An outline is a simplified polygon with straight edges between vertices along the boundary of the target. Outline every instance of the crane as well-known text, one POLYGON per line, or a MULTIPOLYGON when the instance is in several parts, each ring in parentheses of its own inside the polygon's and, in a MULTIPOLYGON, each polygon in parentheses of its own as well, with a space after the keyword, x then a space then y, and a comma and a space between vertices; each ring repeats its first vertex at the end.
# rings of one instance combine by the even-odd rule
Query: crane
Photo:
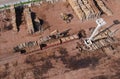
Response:
POLYGON ((92 43, 93 38, 96 34, 97 35, 99 29, 107 23, 101 18, 100 18, 96 20, 97 26, 90 37, 84 40, 84 42, 86 46, 90 46, 92 43))

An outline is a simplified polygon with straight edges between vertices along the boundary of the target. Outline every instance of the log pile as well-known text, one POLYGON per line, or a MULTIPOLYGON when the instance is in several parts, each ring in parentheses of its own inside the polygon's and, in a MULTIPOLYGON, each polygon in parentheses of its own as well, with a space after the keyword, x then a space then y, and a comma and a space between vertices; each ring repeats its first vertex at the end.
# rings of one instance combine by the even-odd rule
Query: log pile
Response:
POLYGON ((18 31, 16 23, 16 14, 15 10, 14 5, 11 5, 10 9, 11 15, 11 20, 12 18, 11 22, 13 27, 13 30, 17 32, 18 31))
POLYGON ((92 8, 94 12, 94 19, 96 17, 100 17, 101 13, 101 11, 95 6, 97 5, 95 5, 93 0, 88 0, 90 5, 91 5, 92 8))
POLYGON ((78 0, 78 3, 82 10, 85 14, 85 17, 86 19, 89 18, 90 14, 91 14, 89 9, 85 6, 82 0, 78 0))
POLYGON ((53 39, 48 36, 40 39, 36 41, 31 41, 23 43, 20 44, 13 48, 15 52, 20 52, 22 50, 26 50, 26 52, 30 52, 30 51, 34 50, 35 46, 36 48, 40 48, 38 47, 42 44, 45 44, 46 46, 44 48, 52 47, 60 44, 74 40, 79 38, 77 34, 73 35, 67 37, 63 37, 59 39, 53 39))
POLYGON ((34 29, 32 19, 30 9, 29 7, 26 7, 24 10, 25 21, 26 21, 28 32, 29 34, 33 34, 34 33, 34 29))
POLYGON ((96 0, 96 1, 98 5, 104 13, 105 13, 109 16, 113 15, 112 14, 112 13, 107 7, 104 3, 104 2, 100 0, 96 0))
POLYGON ((85 19, 85 15, 81 8, 79 6, 78 2, 75 0, 68 0, 68 1, 73 9, 80 20, 84 20, 85 19))
POLYGON ((100 17, 100 16, 102 12, 108 15, 109 17, 110 15, 111 17, 112 13, 105 4, 102 0, 67 0, 75 12, 77 16, 78 16, 81 21, 85 20, 86 19, 87 20, 96 18, 100 17))
POLYGON ((88 16, 89 17, 85 19, 94 18, 95 14, 95 13, 90 4, 91 3, 87 2, 91 0, 83 0, 84 5, 86 6, 90 13, 90 15, 88 16))

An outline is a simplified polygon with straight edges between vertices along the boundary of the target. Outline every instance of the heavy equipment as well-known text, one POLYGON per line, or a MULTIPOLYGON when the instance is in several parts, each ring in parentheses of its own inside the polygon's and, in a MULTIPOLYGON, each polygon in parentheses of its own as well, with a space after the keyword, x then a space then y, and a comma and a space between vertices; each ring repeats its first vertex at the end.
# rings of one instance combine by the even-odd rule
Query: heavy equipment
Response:
POLYGON ((95 35, 97 34, 99 29, 107 23, 101 18, 96 20, 97 26, 90 37, 86 39, 84 40, 86 41, 84 41, 87 46, 90 46, 92 44, 92 40, 95 35))
POLYGON ((85 46, 81 47, 83 45, 79 46, 84 50, 94 50, 108 46, 112 45, 112 44, 116 43, 114 35, 119 29, 118 28, 113 31, 111 28, 115 25, 120 24, 120 22, 118 20, 114 20, 112 25, 111 25, 108 27, 105 28, 101 30, 99 29, 107 23, 101 18, 96 20, 97 26, 93 32, 92 33, 90 37, 85 39, 84 40, 84 45, 85 46))
POLYGON ((71 22, 71 21, 73 17, 71 14, 63 13, 60 14, 60 15, 63 20, 67 23, 71 22))

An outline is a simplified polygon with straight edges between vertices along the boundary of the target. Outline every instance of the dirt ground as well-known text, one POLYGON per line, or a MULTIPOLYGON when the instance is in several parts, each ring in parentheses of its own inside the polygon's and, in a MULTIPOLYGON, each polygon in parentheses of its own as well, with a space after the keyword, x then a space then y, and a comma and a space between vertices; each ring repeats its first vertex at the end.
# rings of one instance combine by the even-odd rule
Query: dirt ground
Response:
MULTIPOLYGON (((40 34, 41 33, 37 33, 33 35, 29 35, 26 30, 26 26, 24 22, 20 25, 20 31, 17 33, 12 30, 0 30, 0 79, 120 79, 120 46, 116 47, 116 49, 114 50, 100 50, 89 52, 79 52, 76 48, 76 43, 80 40, 76 40, 53 47, 41 51, 37 51, 29 54, 24 55, 17 53, 13 53, 13 47, 14 47, 19 44, 24 42, 38 40, 40 37, 49 35, 51 32, 57 29, 61 32, 67 29, 71 28, 70 33, 71 34, 79 33, 78 32, 79 30, 84 29, 85 29, 88 37, 90 35, 88 31, 89 27, 96 27, 95 19, 92 19, 87 21, 81 22, 75 14, 71 7, 65 3, 61 2, 54 4, 49 4, 45 3, 39 6, 37 5, 32 7, 32 12, 36 13, 36 17, 40 17, 39 18, 44 20, 45 26, 49 26, 50 27, 40 34), (74 17, 70 23, 65 23, 60 17, 60 13, 62 12, 69 13, 73 15, 74 17)), ((103 17, 107 23, 105 27, 109 26, 112 24, 113 20, 120 20, 120 13, 119 9, 120 5, 120 1, 118 0, 103 0, 112 11, 114 16, 110 16, 102 15, 102 19, 103 17)), ((4 23, 4 21, 0 20, 0 27, 3 27, 3 25, 9 23, 10 22, 4 23)), ((120 31, 118 31, 115 35, 115 37, 120 39, 120 34, 119 36, 120 31)), ((116 26, 112 28, 114 30, 120 26, 120 25, 116 25, 116 26)), ((5 17, 9 18, 10 16, 6 15, 5 17)), ((3 18, 2 14, 0 13, 1 18, 3 18)))

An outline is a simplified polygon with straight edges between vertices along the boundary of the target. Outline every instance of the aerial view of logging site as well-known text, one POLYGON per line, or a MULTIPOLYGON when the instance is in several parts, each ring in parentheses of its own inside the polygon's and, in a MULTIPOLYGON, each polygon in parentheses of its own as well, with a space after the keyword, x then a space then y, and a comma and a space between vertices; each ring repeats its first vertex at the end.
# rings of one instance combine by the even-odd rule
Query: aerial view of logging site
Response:
POLYGON ((0 0, 0 79, 120 79, 120 0, 0 0))

